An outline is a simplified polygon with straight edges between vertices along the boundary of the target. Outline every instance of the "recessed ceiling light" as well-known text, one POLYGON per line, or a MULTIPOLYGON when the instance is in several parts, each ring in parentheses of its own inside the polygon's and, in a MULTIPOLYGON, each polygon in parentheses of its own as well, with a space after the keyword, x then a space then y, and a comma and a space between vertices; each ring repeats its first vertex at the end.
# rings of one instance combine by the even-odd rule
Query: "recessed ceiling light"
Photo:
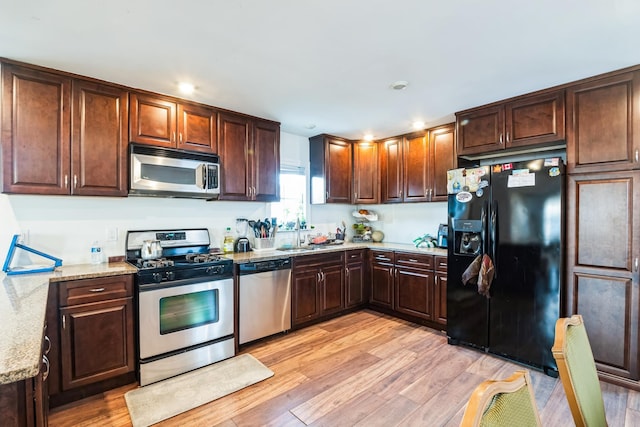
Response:
POLYGON ((311 129, 310 130, 315 128, 316 126, 317 125, 310 123, 312 124, 309 124, 305 125, 306 130, 307 129, 311 129))
POLYGON ((424 129, 425 125, 425 122, 421 121, 416 121, 414 122, 413 122, 412 126, 415 130, 419 130, 424 129))
POLYGON ((394 81, 389 87, 395 90, 402 90, 406 88, 408 84, 408 82, 406 81, 394 81))
POLYGON ((363 137, 364 140, 367 141, 372 141, 374 139, 374 135, 370 134, 365 134, 363 137))
POLYGON ((195 88, 196 87, 192 84, 187 82, 179 82, 178 87, 179 91, 184 94, 191 94, 194 92, 195 88))

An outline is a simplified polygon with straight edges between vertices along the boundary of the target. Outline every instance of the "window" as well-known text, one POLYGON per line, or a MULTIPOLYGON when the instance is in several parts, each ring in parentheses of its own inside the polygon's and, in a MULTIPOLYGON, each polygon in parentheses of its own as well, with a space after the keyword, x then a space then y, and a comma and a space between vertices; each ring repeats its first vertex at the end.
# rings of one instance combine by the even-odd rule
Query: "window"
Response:
POLYGON ((271 216, 277 218, 277 222, 281 230, 294 230, 296 221, 299 217, 302 226, 306 223, 307 215, 307 189, 305 169, 301 167, 285 165, 281 165, 280 174, 280 201, 271 204, 271 216))

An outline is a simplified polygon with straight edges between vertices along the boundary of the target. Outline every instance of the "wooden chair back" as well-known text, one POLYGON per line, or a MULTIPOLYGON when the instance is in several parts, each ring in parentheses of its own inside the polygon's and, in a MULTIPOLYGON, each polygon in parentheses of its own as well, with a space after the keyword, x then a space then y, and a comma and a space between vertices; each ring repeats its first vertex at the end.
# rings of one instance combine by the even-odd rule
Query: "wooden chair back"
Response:
POLYGON ((539 427, 541 424, 529 373, 524 370, 519 370, 505 380, 487 380, 480 384, 474 391, 469 399, 460 427, 488 426, 501 427, 511 427, 515 426, 522 427, 534 426, 539 427))

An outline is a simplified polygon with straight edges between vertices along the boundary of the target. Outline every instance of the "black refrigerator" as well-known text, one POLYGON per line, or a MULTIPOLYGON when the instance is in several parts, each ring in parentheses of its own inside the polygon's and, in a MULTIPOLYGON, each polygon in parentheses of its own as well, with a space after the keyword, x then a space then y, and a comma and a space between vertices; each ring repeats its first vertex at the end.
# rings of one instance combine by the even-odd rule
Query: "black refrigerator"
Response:
POLYGON ((448 271, 447 294, 447 334, 449 343, 471 346, 542 370, 549 375, 557 377, 557 366, 551 352, 554 339, 555 323, 560 314, 560 295, 563 276, 564 203, 565 169, 561 158, 548 158, 448 171, 448 271), (477 261, 487 255, 493 270, 493 279, 486 295, 481 295, 475 282, 477 261))

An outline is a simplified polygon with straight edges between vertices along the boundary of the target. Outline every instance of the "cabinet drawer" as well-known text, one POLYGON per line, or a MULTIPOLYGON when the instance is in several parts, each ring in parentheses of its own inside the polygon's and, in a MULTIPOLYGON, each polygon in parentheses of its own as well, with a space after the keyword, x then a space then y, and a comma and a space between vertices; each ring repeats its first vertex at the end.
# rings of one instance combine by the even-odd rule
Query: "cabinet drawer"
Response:
POLYGON ((353 263, 362 262, 364 259, 364 250, 351 250, 345 252, 345 262, 348 263, 353 263))
POLYGON ((446 272, 448 263, 447 262, 447 257, 445 256, 435 256, 434 259, 434 269, 437 271, 446 272))
POLYGON ((344 256, 343 252, 335 252, 331 253, 327 253, 313 254, 295 257, 294 256, 293 263, 293 269, 296 270, 301 268, 316 267, 326 267, 335 264, 341 266, 343 262, 344 256))
POLYGON ((434 265, 434 256, 430 255, 410 253, 396 253, 396 258, 395 262, 397 266, 405 266, 425 269, 432 270, 434 265))
POLYGON ((128 297, 132 295, 133 285, 133 279, 132 275, 116 276, 92 279, 84 279, 65 282, 61 282, 59 286, 59 300, 60 306, 68 306, 128 297))
POLYGON ((380 263, 389 263, 393 264, 395 259, 395 255, 394 252, 390 251, 377 251, 373 250, 370 252, 370 256, 371 262, 380 263))

